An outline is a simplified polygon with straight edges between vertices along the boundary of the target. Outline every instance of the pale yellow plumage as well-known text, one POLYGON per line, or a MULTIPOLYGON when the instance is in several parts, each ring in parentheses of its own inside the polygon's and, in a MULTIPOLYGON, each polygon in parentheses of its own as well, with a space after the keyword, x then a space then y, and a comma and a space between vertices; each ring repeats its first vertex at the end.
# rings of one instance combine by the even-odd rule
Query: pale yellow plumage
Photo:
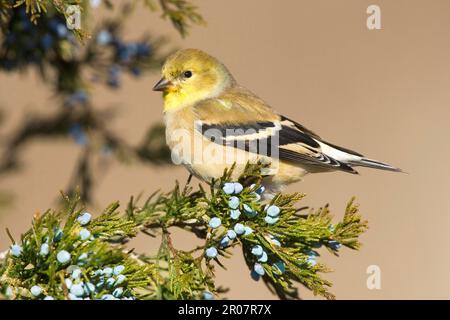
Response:
POLYGON ((271 164, 264 182, 268 191, 274 193, 281 190, 285 185, 298 181, 308 172, 321 172, 339 170, 355 173, 353 166, 363 166, 394 171, 400 170, 387 164, 365 158, 360 154, 328 143, 312 132, 297 123, 275 113, 271 107, 253 93, 239 85, 225 66, 213 57, 199 50, 193 49, 179 50, 168 58, 162 69, 163 78, 155 85, 154 90, 163 91, 164 103, 164 117, 166 125, 166 139, 175 160, 184 164, 191 173, 206 181, 221 177, 225 168, 236 162, 235 176, 239 175, 247 162, 264 161, 271 164), (264 143, 280 154, 276 156, 248 147, 253 143, 261 147, 264 143), (210 132, 222 134, 219 138, 215 136, 211 139, 210 132), (241 143, 248 143, 244 147, 241 143))

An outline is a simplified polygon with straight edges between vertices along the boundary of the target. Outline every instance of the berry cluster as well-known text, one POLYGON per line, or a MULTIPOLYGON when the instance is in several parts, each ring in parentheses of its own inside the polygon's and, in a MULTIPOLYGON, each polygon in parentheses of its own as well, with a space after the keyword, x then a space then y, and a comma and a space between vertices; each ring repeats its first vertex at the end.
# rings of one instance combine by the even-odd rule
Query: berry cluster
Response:
MULTIPOLYGON (((265 223, 270 226, 276 224, 279 220, 281 209, 277 206, 273 204, 262 206, 261 199, 265 190, 264 186, 258 186, 254 184, 244 190, 243 184, 236 182, 225 182, 222 187, 222 191, 227 202, 227 215, 225 218, 227 228, 217 245, 210 246, 205 250, 205 254, 208 258, 212 259, 217 257, 220 248, 226 248, 238 237, 244 237, 242 240, 253 233, 253 229, 249 226, 249 222, 258 218, 259 212, 263 212, 265 215, 264 219, 258 223, 265 223)), ((256 258, 251 272, 251 277, 256 280, 265 274, 264 264, 269 263, 269 255, 260 244, 251 247, 251 253, 256 258)), ((218 217, 214 217, 209 220, 208 226, 213 231, 222 226, 222 219, 218 217)), ((285 264, 281 261, 277 261, 272 265, 274 273, 281 274, 285 272, 285 264)), ((281 242, 271 235, 269 237, 274 245, 281 246, 281 242)))
MULTIPOLYGON (((26 11, 25 6, 11 8, 9 16, 5 16, 6 32, 0 43, 0 70, 13 71, 31 66, 37 66, 42 75, 47 74, 47 69, 54 69, 56 77, 57 92, 63 96, 63 105, 67 107, 86 106, 90 99, 87 89, 87 81, 83 80, 82 70, 89 66, 94 73, 91 78, 92 82, 102 82, 114 89, 120 87, 123 70, 134 76, 140 76, 144 69, 154 66, 153 48, 146 39, 132 42, 124 41, 117 33, 120 23, 108 23, 107 27, 102 27, 83 48, 78 43, 73 31, 67 28, 65 17, 52 10, 43 15, 33 24, 30 20, 30 16, 26 11)), ((85 145, 89 142, 85 123, 72 123, 68 129, 68 134, 78 145, 85 145)))
POLYGON ((61 277, 61 282, 56 290, 43 280, 34 284, 28 289, 23 285, 20 290, 9 286, 4 289, 5 296, 12 298, 16 295, 33 299, 54 300, 55 293, 59 298, 63 295, 65 299, 76 300, 88 300, 92 299, 111 300, 134 300, 135 296, 132 289, 128 287, 128 283, 126 263, 122 264, 120 260, 112 261, 107 261, 103 264, 90 245, 95 241, 98 241, 88 228, 92 218, 91 213, 85 212, 78 215, 71 229, 66 232, 70 233, 65 237, 65 231, 59 228, 55 228, 52 237, 45 235, 43 241, 35 252, 28 250, 29 240, 25 240, 23 245, 13 244, 10 248, 10 255, 16 259, 31 260, 40 265, 45 269, 55 264, 61 277), (57 260, 52 263, 52 259, 57 260), (72 243, 63 243, 68 241, 72 243))
POLYGON ((35 64, 39 65, 56 55, 64 55, 68 47, 76 45, 76 39, 73 33, 69 31, 62 16, 52 15, 43 15, 38 21, 36 25, 32 24, 24 6, 11 10, 11 15, 7 29, 8 31, 1 44, 0 57, 0 68, 10 71, 14 69, 26 66, 26 65, 35 64))
POLYGON ((116 88, 120 86, 121 80, 121 72, 123 69, 130 72, 133 76, 140 76, 142 72, 140 65, 142 61, 151 56, 152 52, 152 47, 147 43, 143 41, 141 42, 126 42, 122 40, 113 33, 108 30, 103 29, 97 33, 96 40, 97 45, 109 48, 113 51, 111 65, 108 70, 107 79, 106 83, 112 88, 116 88))
MULTIPOLYGON (((221 190, 228 196, 228 203, 229 218, 234 222, 238 221, 241 215, 241 210, 244 210, 246 216, 250 218, 257 215, 257 211, 252 208, 252 206, 246 203, 241 203, 241 200, 238 195, 244 190, 243 186, 238 182, 226 182, 221 190)), ((231 228, 227 230, 225 234, 220 240, 219 245, 221 248, 225 248, 229 246, 231 242, 239 236, 243 236, 244 237, 249 235, 253 232, 252 228, 241 223, 237 222, 230 226, 231 228)), ((217 217, 210 218, 208 225, 213 230, 218 229, 222 224, 221 218, 217 217)), ((218 251, 215 246, 210 246, 205 251, 205 253, 208 258, 216 258, 218 251)), ((258 195, 258 202, 261 196, 257 193, 253 192, 254 198, 258 195)))
MULTIPOLYGON (((256 261, 251 271, 250 276, 256 281, 260 279, 260 277, 265 275, 264 264, 267 264, 269 260, 269 255, 264 249, 261 245, 254 245, 251 249, 251 254, 255 257, 256 261)), ((278 260, 272 264, 272 273, 280 275, 284 273, 286 269, 285 262, 278 260)), ((280 241, 273 236, 269 235, 270 242, 276 246, 281 246, 280 241)), ((272 205, 271 207, 274 207, 278 209, 278 214, 281 210, 277 207, 272 205)), ((267 217, 271 217, 269 215, 264 219, 267 223, 267 217)))
MULTIPOLYGON (((275 247, 281 247, 281 241, 271 234, 273 229, 280 221, 282 208, 276 205, 277 201, 272 201, 266 204, 260 202, 265 190, 264 186, 254 184, 247 188, 238 182, 224 182, 221 191, 226 206, 222 215, 213 217, 208 221, 209 232, 209 244, 205 250, 205 254, 208 259, 214 259, 218 256, 220 251, 230 246, 236 239, 240 240, 249 252, 247 261, 252 264, 250 275, 254 280, 258 280, 269 272, 269 278, 283 275, 287 268, 286 263, 281 260, 280 256, 273 251, 275 247), (266 242, 265 246, 258 240, 261 235, 272 244, 272 249, 266 242), (258 235, 252 236, 256 227, 258 235)), ((315 267, 317 263, 316 259, 318 254, 315 250, 301 250, 301 257, 296 264, 309 268, 315 267)), ((336 252, 341 245, 335 240, 328 240, 327 246, 336 252)))

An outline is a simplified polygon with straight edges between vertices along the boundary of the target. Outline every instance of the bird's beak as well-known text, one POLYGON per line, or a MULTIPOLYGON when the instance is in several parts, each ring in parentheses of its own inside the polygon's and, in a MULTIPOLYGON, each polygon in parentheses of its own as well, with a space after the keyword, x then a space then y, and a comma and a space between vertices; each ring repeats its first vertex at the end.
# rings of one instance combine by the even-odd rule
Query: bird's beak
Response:
POLYGON ((163 77, 157 82, 153 88, 153 91, 164 91, 169 88, 173 85, 170 81, 163 77))

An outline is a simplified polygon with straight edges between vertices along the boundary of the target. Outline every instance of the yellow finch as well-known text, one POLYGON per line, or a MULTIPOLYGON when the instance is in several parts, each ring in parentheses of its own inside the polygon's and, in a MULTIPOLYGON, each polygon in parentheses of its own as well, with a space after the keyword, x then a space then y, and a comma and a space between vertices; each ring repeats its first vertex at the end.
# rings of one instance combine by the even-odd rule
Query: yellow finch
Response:
POLYGON ((221 177, 225 169, 236 163, 235 176, 241 173, 247 162, 261 161, 270 164, 265 173, 263 183, 269 193, 274 194, 288 184, 298 181, 307 173, 325 172, 337 170, 357 174, 353 167, 358 166, 394 171, 401 170, 384 163, 369 159, 354 151, 331 144, 298 123, 276 113, 270 106, 249 90, 239 85, 225 66, 220 61, 204 52, 194 49, 183 49, 169 56, 162 69, 162 79, 154 86, 153 90, 163 92, 164 104, 164 117, 166 128, 166 140, 172 151, 172 159, 176 162, 185 165, 192 174, 207 182, 221 177))

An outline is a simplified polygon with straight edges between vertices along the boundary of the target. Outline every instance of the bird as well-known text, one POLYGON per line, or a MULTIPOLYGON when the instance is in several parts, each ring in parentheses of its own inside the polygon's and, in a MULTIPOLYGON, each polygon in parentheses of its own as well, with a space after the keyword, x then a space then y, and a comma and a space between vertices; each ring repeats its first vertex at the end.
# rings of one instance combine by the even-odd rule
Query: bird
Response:
POLYGON ((153 90, 162 92, 164 103, 163 109, 166 141, 171 151, 173 163, 184 165, 191 174, 208 183, 219 180, 226 169, 234 165, 233 178, 237 178, 244 170, 247 163, 265 163, 262 182, 268 195, 273 195, 284 190, 290 184, 300 181, 306 174, 335 171, 358 174, 354 167, 365 167, 397 172, 402 170, 386 163, 368 158, 359 153, 326 141, 317 134, 294 120, 279 114, 267 103, 255 94, 238 83, 227 67, 216 58, 199 49, 182 49, 168 56, 162 67, 162 78, 154 85, 153 90))

